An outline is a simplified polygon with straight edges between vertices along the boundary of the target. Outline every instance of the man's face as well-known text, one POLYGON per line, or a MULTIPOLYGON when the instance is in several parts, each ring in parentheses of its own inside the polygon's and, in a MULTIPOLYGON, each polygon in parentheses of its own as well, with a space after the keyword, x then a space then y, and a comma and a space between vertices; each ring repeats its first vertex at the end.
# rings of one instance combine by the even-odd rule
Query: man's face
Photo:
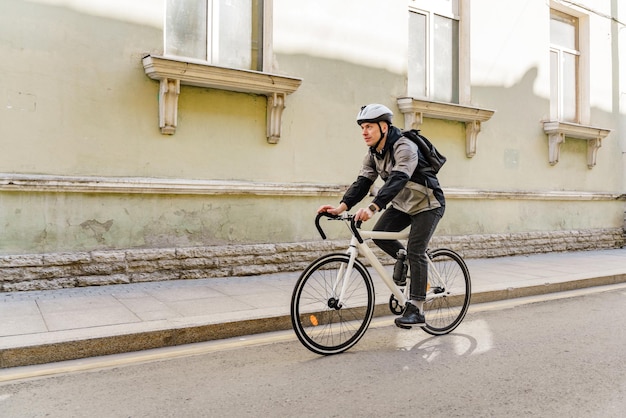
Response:
POLYGON ((381 123, 380 125, 382 132, 381 131, 378 124, 365 122, 360 125, 362 130, 362 135, 364 139, 367 146, 370 147, 375 146, 387 129, 387 123, 381 123))

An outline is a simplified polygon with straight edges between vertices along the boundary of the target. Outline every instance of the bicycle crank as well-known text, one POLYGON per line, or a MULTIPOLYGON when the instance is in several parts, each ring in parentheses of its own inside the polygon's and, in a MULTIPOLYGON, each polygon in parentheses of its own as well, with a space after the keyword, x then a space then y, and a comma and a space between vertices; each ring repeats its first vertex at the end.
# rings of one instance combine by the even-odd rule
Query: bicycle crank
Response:
POLYGON ((392 314, 396 315, 400 315, 404 312, 404 307, 400 305, 398 299, 392 294, 390 295, 389 304, 389 308, 392 314))

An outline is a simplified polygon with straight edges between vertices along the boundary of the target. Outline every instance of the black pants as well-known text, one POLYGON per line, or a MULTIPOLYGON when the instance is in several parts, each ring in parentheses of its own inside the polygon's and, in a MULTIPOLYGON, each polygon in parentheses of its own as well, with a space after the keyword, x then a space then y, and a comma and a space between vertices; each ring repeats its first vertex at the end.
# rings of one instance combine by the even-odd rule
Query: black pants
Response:
MULTIPOLYGON (((407 257, 410 267, 411 283, 410 296, 412 300, 424 301, 426 296, 428 265, 426 252, 430 240, 437 226, 445 211, 445 207, 438 208, 422 212, 412 216, 391 207, 383 212, 373 230, 378 231, 399 232, 411 225, 407 246, 407 257)), ((394 258, 396 258, 398 250, 405 248, 399 240, 373 240, 381 249, 394 258)))

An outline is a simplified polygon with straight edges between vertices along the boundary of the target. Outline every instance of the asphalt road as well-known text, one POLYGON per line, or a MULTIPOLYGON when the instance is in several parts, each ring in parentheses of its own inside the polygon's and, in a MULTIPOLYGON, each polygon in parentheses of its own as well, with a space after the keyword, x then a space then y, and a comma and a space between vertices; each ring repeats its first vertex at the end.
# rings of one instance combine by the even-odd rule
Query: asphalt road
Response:
POLYGON ((308 351, 288 332, 146 352, 16 370, 0 384, 0 417, 381 417, 390 416, 457 417, 623 417, 626 409, 626 298, 626 285, 580 292, 575 296, 553 300, 519 300, 472 307, 464 322, 452 335, 432 337, 419 330, 406 331, 393 327, 391 318, 378 319, 354 348, 343 354, 323 358, 308 351))

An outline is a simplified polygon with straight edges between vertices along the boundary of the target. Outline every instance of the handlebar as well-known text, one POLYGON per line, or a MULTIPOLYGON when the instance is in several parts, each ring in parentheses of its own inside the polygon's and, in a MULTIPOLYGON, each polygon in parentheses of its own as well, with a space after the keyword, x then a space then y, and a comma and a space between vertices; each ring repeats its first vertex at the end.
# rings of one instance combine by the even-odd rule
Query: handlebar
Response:
POLYGON ((315 219, 315 224, 318 231, 324 241, 327 237, 322 228, 320 224, 320 219, 323 217, 327 217, 333 219, 337 219, 341 216, 337 215, 334 215, 327 212, 320 212, 322 213, 318 213, 315 219))
POLYGON ((320 220, 323 216, 333 220, 339 220, 350 221, 350 228, 353 234, 357 239, 359 243, 363 243, 363 239, 360 234, 358 229, 361 227, 362 221, 354 221, 354 215, 349 214, 344 216, 340 215, 334 215, 327 212, 318 213, 315 219, 315 223, 316 227, 322 238, 324 241, 327 237, 322 228, 320 224, 320 220))

